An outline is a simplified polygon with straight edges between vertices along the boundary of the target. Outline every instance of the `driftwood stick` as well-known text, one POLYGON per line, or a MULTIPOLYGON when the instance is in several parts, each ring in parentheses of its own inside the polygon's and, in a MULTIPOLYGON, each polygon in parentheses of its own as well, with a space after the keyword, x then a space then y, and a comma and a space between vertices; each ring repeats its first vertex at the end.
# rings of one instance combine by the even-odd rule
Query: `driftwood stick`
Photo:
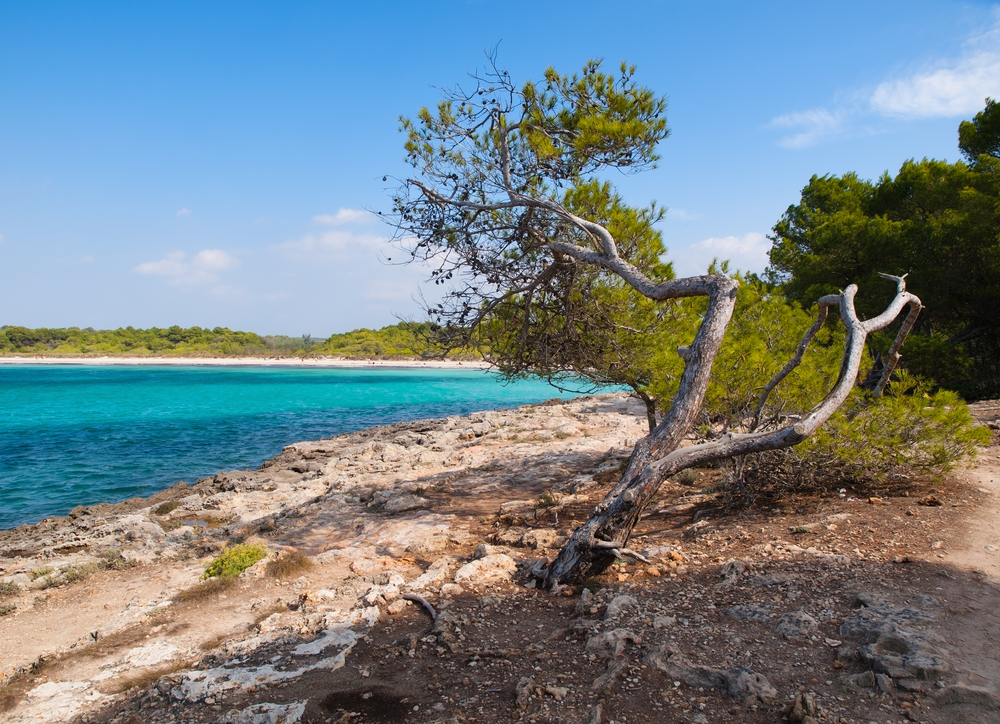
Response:
POLYGON ((622 548, 615 551, 622 556, 626 556, 631 557, 639 561, 648 565, 651 562, 645 557, 637 552, 627 548, 622 548))
POLYGON ((425 608, 429 614, 432 621, 436 621, 437 614, 432 604, 423 597, 416 594, 408 593, 401 595, 402 598, 419 604, 425 608))

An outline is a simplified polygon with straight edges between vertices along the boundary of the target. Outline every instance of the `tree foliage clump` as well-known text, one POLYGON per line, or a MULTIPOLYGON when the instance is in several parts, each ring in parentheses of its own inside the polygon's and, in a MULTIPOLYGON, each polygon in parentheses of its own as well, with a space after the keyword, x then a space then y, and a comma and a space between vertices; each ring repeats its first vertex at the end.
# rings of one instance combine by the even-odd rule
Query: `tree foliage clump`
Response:
MULTIPOLYGON (((970 163, 932 160, 906 161, 895 177, 886 174, 873 183, 850 173, 840 176, 814 176, 803 190, 800 203, 789 207, 773 230, 768 276, 788 297, 803 304, 852 283, 859 285, 858 310, 865 315, 877 314, 889 298, 883 285, 874 284, 876 271, 906 276, 908 288, 918 295, 925 307, 908 346, 907 367, 971 398, 1000 395, 1000 243, 1000 106, 989 99, 985 110, 959 127, 962 149, 970 163)), ((886 334, 873 336, 873 350, 883 352, 891 340, 886 334)))

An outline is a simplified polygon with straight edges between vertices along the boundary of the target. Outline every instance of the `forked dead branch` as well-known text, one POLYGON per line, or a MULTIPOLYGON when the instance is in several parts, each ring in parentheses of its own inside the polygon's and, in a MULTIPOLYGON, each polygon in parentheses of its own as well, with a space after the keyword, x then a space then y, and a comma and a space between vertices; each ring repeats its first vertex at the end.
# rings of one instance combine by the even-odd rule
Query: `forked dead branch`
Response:
POLYGON ((748 431, 681 448, 704 402, 713 366, 734 311, 739 281, 721 273, 673 280, 658 267, 647 238, 656 214, 636 214, 595 174, 610 169, 632 172, 655 166, 657 143, 667 136, 664 100, 633 81, 634 68, 623 64, 618 74, 604 73, 599 62, 588 62, 580 75, 564 76, 549 68, 542 81, 518 87, 493 63, 471 91, 451 90, 434 111, 423 109, 415 120, 403 119, 407 158, 418 175, 402 182, 393 199, 397 241, 413 259, 433 265, 432 278, 447 288, 442 302, 427 305, 431 317, 440 323, 444 344, 473 344, 479 329, 499 322, 514 343, 493 362, 507 375, 550 366, 549 352, 574 334, 575 350, 589 333, 597 350, 608 338, 571 321, 592 299, 594 274, 604 286, 660 303, 703 296, 709 301, 692 344, 678 351, 685 363, 677 392, 662 420, 648 436, 637 442, 621 479, 550 565, 535 567, 548 589, 607 566, 618 555, 635 555, 626 546, 633 529, 663 481, 681 470, 721 459, 793 446, 810 436, 843 404, 857 381, 868 335, 889 326, 906 307, 910 310, 891 349, 875 393, 881 394, 899 357, 899 349, 920 310, 920 302, 896 276, 897 294, 881 315, 861 321, 854 308, 855 285, 819 300, 817 320, 806 334, 793 360, 765 387, 748 431), (760 415, 771 392, 797 364, 833 306, 838 307, 847 332, 839 376, 832 390, 800 419, 777 429, 759 430, 760 415), (530 338, 545 349, 524 350, 530 338), (579 209, 591 209, 595 218, 584 216, 579 209))

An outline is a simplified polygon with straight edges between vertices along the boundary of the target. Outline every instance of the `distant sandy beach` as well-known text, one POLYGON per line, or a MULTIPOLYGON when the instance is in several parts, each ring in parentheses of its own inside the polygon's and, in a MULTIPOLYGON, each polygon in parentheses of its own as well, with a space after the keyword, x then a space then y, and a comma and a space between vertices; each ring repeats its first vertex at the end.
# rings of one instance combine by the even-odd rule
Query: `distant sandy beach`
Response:
POLYGON ((96 365, 103 366, 114 365, 221 366, 284 367, 351 368, 367 368, 448 369, 489 369, 488 365, 484 362, 441 360, 367 360, 336 358, 303 358, 295 357, 265 358, 151 357, 50 357, 6 356, 0 358, 0 365, 96 365))

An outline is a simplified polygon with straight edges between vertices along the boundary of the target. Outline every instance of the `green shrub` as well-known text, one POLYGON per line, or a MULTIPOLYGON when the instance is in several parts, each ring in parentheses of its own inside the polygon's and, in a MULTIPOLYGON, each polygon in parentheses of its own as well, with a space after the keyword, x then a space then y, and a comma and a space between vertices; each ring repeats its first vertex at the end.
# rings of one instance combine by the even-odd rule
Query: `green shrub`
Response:
POLYGON ((976 423, 964 402, 953 392, 941 390, 931 393, 927 382, 903 372, 889 387, 885 395, 873 399, 858 390, 813 437, 801 444, 799 453, 803 462, 818 468, 835 466, 855 476, 882 481, 893 472, 916 473, 938 477, 954 468, 959 462, 975 456, 978 447, 988 444, 991 434, 989 429, 976 423))
POLYGON ((255 544, 245 543, 230 547, 211 562, 202 576, 203 579, 214 578, 230 578, 238 576, 245 570, 268 555, 268 548, 262 544, 255 544))
POLYGON ((13 595, 17 594, 20 590, 20 586, 18 584, 11 582, 4 582, 0 584, 0 596, 6 596, 13 595))
POLYGON ((11 603, 6 603, 4 604, 0 604, 0 617, 6 616, 16 611, 16 605, 11 603))

